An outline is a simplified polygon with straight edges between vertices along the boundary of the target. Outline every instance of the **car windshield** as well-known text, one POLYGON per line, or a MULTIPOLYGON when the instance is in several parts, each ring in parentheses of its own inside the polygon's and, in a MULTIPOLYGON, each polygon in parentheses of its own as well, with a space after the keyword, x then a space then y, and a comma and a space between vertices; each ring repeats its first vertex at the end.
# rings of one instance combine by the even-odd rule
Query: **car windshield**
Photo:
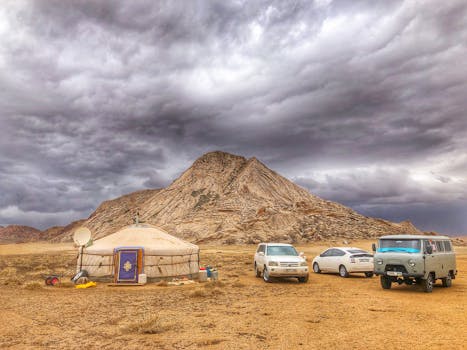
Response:
POLYGON ((297 256, 298 254, 294 247, 290 246, 268 246, 267 251, 267 255, 270 256, 297 256))
POLYGON ((420 252, 421 248, 421 241, 417 239, 381 239, 379 242, 379 248, 376 250, 379 252, 397 252, 416 253, 420 252))

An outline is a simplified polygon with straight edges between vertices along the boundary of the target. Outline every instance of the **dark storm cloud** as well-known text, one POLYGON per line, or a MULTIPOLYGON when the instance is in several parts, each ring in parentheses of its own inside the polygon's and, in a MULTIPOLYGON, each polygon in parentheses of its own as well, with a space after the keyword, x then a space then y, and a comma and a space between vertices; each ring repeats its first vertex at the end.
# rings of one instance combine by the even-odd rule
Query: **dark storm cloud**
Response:
MULTIPOLYGON (((430 218, 436 206, 453 207, 452 213, 460 213, 466 199, 467 142, 465 138, 467 27, 467 6, 461 1, 416 3, 411 1, 321 1, 192 1, 133 1, 120 4, 110 1, 57 1, 5 2, 0 5, 0 106, 1 114, 0 145, 0 223, 25 223, 43 227, 87 216, 102 201, 140 188, 165 186, 197 157, 208 150, 219 149, 257 158, 321 196, 345 203, 360 211, 393 218, 407 216, 422 223, 424 202, 430 218)), ((465 229, 465 224, 446 225, 446 233, 465 229)))

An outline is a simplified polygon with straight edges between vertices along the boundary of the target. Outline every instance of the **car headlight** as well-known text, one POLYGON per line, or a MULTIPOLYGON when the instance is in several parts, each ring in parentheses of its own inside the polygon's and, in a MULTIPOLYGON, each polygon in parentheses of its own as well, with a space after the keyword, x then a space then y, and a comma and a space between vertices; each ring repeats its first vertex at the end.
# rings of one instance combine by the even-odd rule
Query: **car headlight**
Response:
POLYGON ((304 261, 300 263, 300 266, 308 266, 306 261, 304 261))
POLYGON ((414 260, 410 259, 409 261, 408 259, 408 264, 412 267, 413 267, 417 264, 416 263, 414 260))
POLYGON ((278 262, 274 261, 269 261, 268 266, 279 266, 278 262))
POLYGON ((381 259, 376 259, 376 263, 379 265, 382 265, 383 264, 383 260, 381 259))

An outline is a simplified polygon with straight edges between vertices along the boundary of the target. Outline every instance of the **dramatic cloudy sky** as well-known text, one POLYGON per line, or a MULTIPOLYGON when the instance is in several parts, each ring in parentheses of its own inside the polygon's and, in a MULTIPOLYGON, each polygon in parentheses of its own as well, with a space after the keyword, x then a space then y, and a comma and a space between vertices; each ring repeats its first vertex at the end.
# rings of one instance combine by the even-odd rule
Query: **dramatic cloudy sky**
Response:
POLYGON ((464 0, 436 1, 246 1, 41 1, 1 0, 0 5, 0 226, 15 223, 44 228, 88 216, 101 201, 139 189, 166 186, 205 151, 222 150, 262 160, 266 165, 322 197, 345 204, 366 215, 398 221, 409 219, 421 228, 451 234, 467 233, 467 5, 464 0))

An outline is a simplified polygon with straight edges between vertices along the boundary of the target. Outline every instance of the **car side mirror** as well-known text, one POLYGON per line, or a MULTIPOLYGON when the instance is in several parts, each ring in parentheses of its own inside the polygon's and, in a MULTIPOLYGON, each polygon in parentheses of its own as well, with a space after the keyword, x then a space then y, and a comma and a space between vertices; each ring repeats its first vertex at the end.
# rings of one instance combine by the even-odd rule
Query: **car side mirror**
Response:
POLYGON ((306 257, 304 252, 300 252, 299 255, 300 257, 306 260, 306 257))
POLYGON ((259 252, 258 255, 260 256, 264 256, 265 255, 264 252, 259 252))
POLYGON ((372 251, 375 252, 376 252, 376 244, 374 243, 372 243, 372 251))
POLYGON ((433 247, 430 245, 428 245, 425 250, 426 250, 427 255, 428 254, 432 254, 433 252, 433 247))

